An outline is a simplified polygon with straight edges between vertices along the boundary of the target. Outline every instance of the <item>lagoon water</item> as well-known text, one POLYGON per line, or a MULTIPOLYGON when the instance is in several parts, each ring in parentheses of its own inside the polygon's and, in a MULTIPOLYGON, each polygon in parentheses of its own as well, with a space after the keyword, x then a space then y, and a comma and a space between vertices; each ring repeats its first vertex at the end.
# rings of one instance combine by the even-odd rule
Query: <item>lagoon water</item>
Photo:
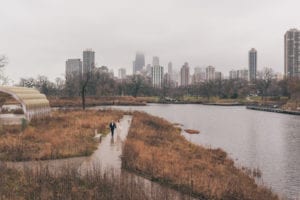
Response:
POLYGON ((155 104, 151 104, 147 106, 119 106, 114 108, 129 110, 138 110, 147 112, 154 115, 162 117, 170 121, 183 124, 185 128, 201 130, 199 135, 191 135, 185 134, 186 138, 192 142, 214 148, 221 148, 225 150, 238 166, 245 166, 251 168, 259 168, 262 173, 261 181, 266 185, 270 187, 277 193, 290 199, 300 199, 300 116, 296 116, 281 114, 249 110, 242 106, 234 107, 209 106, 201 105, 177 105, 155 104))

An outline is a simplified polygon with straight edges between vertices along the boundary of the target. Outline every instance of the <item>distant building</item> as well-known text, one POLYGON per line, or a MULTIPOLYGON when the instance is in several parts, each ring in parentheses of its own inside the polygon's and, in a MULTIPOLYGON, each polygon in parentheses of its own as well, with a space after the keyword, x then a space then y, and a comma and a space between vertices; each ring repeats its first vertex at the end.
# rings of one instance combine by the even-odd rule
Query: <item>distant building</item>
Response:
POLYGON ((241 69, 239 70, 231 70, 229 73, 229 79, 239 79, 248 81, 249 79, 249 71, 246 69, 241 69))
POLYGON ((175 87, 178 87, 180 82, 180 73, 176 71, 173 71, 173 82, 175 87))
POLYGON ((118 71, 118 78, 121 79, 125 79, 126 77, 126 69, 124 68, 120 68, 118 71))
POLYGON ((146 67, 146 76, 151 77, 152 72, 152 68, 151 64, 147 64, 146 67))
POLYGON ((159 66, 159 57, 155 56, 153 57, 152 66, 159 66))
POLYGON ((249 79, 250 81, 254 81, 256 80, 257 70, 257 53, 256 49, 252 48, 249 52, 249 79))
POLYGON ((151 72, 152 83, 153 87, 161 88, 163 80, 163 76, 164 72, 163 67, 158 65, 154 65, 153 67, 152 65, 151 72))
POLYGON ((300 77, 300 31, 297 29, 290 29, 285 33, 284 38, 284 69, 285 77, 289 78, 294 77, 300 77))
POLYGON ((284 79, 284 75, 283 74, 278 72, 277 74, 276 72, 274 78, 278 81, 280 81, 284 79))
POLYGON ((194 70, 194 74, 192 80, 193 78, 192 83, 195 84, 200 83, 205 81, 206 77, 205 69, 200 67, 195 67, 194 70))
POLYGON ((135 65, 135 59, 132 63, 132 68, 133 66, 132 70, 133 68, 133 74, 136 74, 135 65))
POLYGON ((135 60, 133 64, 133 74, 137 74, 137 72, 141 72, 143 68, 145 65, 145 57, 143 53, 139 52, 137 52, 136 55, 135 60))
POLYGON ((208 66, 206 69, 206 80, 209 81, 215 80, 215 68, 212 66, 208 66))
POLYGON ((93 71, 95 67, 95 52, 91 49, 86 49, 88 50, 83 51, 83 74, 85 74, 93 71))
POLYGON ((241 70, 237 70, 237 78, 239 79, 248 81, 249 79, 249 71, 247 69, 243 69, 241 70))
POLYGON ((237 71, 235 70, 231 70, 229 73, 229 79, 234 80, 238 78, 237 75, 237 71))
POLYGON ((66 69, 66 78, 70 76, 75 76, 73 75, 81 77, 82 75, 82 61, 79 59, 68 59, 66 62, 65 71, 66 69))
POLYGON ((97 67, 98 72, 103 73, 109 73, 109 70, 107 66, 102 66, 98 68, 97 67))
POLYGON ((185 86, 189 85, 189 81, 190 75, 189 70, 189 66, 187 62, 185 62, 180 71, 180 81, 181 85, 180 83, 181 86, 185 86))
POLYGON ((214 80, 222 80, 223 78, 222 73, 220 72, 215 72, 215 73, 214 77, 215 76, 214 80))

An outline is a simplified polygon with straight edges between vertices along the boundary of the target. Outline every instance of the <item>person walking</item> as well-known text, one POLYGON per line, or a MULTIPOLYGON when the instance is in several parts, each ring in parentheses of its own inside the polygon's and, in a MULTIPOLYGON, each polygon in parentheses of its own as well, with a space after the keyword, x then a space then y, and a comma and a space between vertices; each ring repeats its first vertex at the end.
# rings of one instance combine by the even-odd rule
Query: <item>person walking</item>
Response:
POLYGON ((115 122, 113 121, 112 120, 110 124, 109 125, 109 129, 110 127, 112 138, 114 135, 114 129, 117 128, 115 122))

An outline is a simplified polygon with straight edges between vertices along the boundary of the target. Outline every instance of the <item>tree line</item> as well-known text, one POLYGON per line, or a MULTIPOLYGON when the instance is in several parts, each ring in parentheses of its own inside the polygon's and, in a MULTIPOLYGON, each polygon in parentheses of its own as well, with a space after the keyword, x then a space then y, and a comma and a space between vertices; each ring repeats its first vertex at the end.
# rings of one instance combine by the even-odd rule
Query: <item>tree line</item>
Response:
POLYGON ((271 69, 265 68, 261 76, 255 82, 251 82, 241 79, 230 79, 207 81, 184 86, 175 87, 174 83, 168 79, 164 79, 161 88, 153 87, 150 78, 139 75, 133 75, 124 80, 116 79, 109 73, 98 71, 81 76, 75 73, 67 76, 65 80, 61 78, 56 78, 54 82, 50 81, 46 76, 39 76, 36 78, 22 78, 18 85, 26 87, 35 87, 42 93, 48 96, 66 97, 87 96, 99 97, 102 96, 131 96, 135 97, 140 96, 158 96, 162 98, 168 97, 178 99, 184 96, 204 97, 208 99, 215 96, 221 98, 232 98, 230 99, 244 98, 250 95, 260 96, 262 99, 268 96, 276 97, 285 96, 289 98, 298 99, 300 98, 300 82, 299 78, 276 80, 273 72, 271 69))

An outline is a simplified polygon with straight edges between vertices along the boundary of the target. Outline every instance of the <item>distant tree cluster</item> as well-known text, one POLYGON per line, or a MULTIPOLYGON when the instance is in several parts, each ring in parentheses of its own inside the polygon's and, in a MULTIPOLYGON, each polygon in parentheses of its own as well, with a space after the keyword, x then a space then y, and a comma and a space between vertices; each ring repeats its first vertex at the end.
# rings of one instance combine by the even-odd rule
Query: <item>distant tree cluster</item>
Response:
POLYGON ((207 81, 194 84, 183 87, 175 87, 175 85, 167 79, 164 79, 161 89, 152 86, 150 78, 140 75, 134 75, 130 76, 126 79, 115 79, 110 73, 103 71, 96 71, 80 76, 76 74, 69 74, 66 79, 56 78, 55 82, 51 82, 46 76, 39 76, 35 79, 31 78, 26 79, 22 78, 19 83, 20 86, 29 87, 35 87, 48 96, 67 97, 82 97, 83 102, 86 96, 91 96, 95 97, 106 96, 131 96, 135 97, 140 96, 158 96, 162 99, 169 97, 175 99, 179 99, 185 96, 204 97, 209 101, 211 97, 217 97, 223 99, 231 99, 244 98, 250 95, 260 96, 263 101, 265 97, 276 97, 285 96, 291 99, 296 99, 300 100, 300 81, 298 78, 290 79, 286 79, 278 81, 274 78, 274 74, 273 70, 269 68, 265 68, 255 82, 251 83, 242 79, 230 79, 207 81))
POLYGON ((4 55, 0 55, 0 85, 4 85, 8 83, 8 77, 6 76, 5 75, 3 70, 5 66, 7 63, 7 59, 4 55))

